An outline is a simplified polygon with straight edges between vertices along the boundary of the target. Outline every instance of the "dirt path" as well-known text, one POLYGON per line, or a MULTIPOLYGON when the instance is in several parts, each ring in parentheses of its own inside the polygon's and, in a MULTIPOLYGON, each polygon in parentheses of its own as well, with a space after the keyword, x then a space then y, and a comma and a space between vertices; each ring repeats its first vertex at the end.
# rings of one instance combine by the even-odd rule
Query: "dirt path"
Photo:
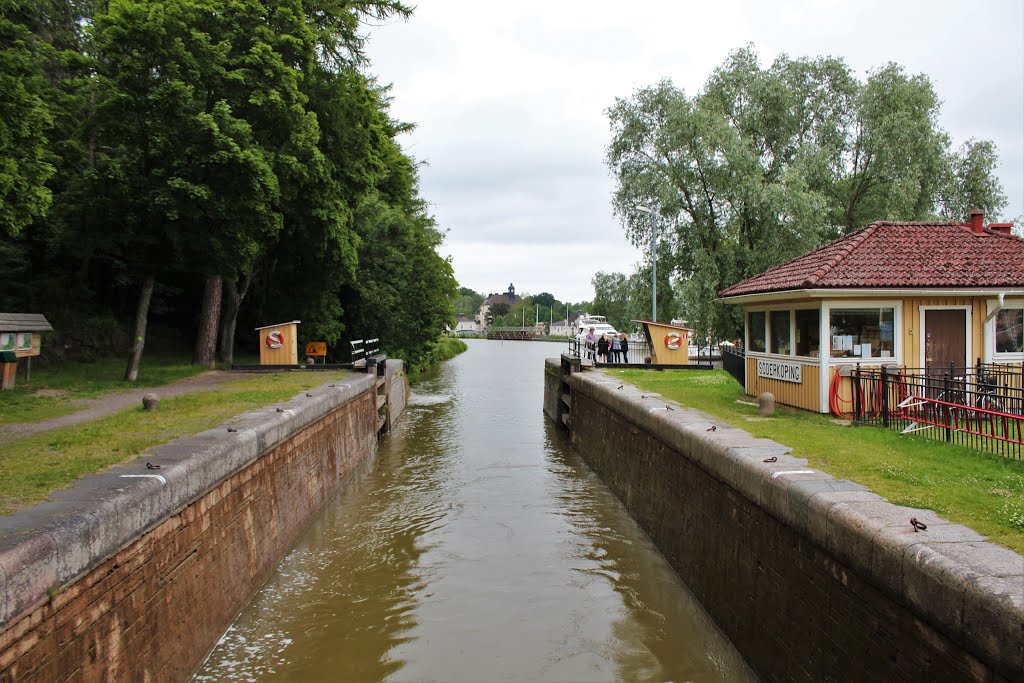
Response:
POLYGON ((151 392, 163 399, 184 394, 212 390, 231 380, 239 378, 239 373, 215 370, 190 377, 162 386, 141 388, 110 393, 95 399, 86 399, 75 402, 83 408, 70 414, 30 423, 16 423, 0 426, 0 444, 6 443, 42 432, 99 418, 135 406, 140 406, 144 395, 151 392))

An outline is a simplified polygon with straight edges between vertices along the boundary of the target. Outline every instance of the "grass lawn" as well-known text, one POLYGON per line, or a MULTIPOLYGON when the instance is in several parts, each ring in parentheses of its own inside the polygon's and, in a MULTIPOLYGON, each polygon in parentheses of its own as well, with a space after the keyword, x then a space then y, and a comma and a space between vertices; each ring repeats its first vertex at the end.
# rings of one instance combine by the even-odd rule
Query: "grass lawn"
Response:
POLYGON ((793 449, 793 455, 807 459, 810 465, 839 478, 855 481, 895 504, 931 509, 950 521, 965 525, 1024 555, 1024 462, 994 456, 920 437, 906 436, 884 428, 842 426, 835 423, 832 417, 780 406, 772 420, 750 421, 758 416, 756 406, 738 404, 736 400, 753 401, 733 378, 723 371, 688 371, 607 370, 609 374, 730 423, 758 437, 770 438, 793 449))
MULTIPOLYGON (((45 499, 49 493, 69 485, 78 478, 132 459, 149 447, 214 427, 234 416, 253 408, 287 399, 304 390, 346 376, 346 371, 331 372, 293 372, 242 376, 212 391, 199 392, 161 400, 158 412, 146 413, 141 406, 85 423, 49 431, 12 442, 0 449, 0 514, 7 514, 45 499)), ((194 372, 183 373, 184 366, 170 365, 147 376, 153 384, 160 384, 194 372)), ((100 380, 94 384, 100 392, 122 387, 100 380)), ((33 374, 33 387, 38 387, 33 374)))
POLYGON ((23 371, 18 374, 15 389, 0 393, 0 425, 21 422, 31 422, 71 413, 79 408, 74 401, 96 398, 109 392, 141 387, 159 386, 203 372, 205 368, 191 366, 188 355, 145 355, 137 381, 131 384, 123 380, 127 360, 123 358, 110 358, 89 362, 69 362, 32 369, 31 384, 25 386, 23 371))

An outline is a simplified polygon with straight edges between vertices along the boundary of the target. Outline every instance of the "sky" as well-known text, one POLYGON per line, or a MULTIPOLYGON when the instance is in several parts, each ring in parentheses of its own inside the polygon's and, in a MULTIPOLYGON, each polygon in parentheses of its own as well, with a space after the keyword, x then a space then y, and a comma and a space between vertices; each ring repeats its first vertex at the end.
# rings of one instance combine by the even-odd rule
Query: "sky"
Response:
POLYGON ((863 81, 870 70, 895 61, 912 74, 926 73, 942 101, 939 125, 951 134, 955 147, 971 138, 993 140, 1002 160, 997 172, 1010 202, 1002 218, 1010 221, 1024 213, 1024 3, 1020 0, 739 0, 689 1, 523 0, 499 3, 476 0, 420 0, 410 21, 386 21, 367 28, 370 72, 391 88, 393 118, 418 126, 399 140, 405 150, 421 163, 421 193, 447 237, 439 252, 451 258, 458 283, 482 293, 504 292, 512 282, 519 294, 553 293, 559 300, 577 302, 592 299, 591 277, 597 271, 632 273, 641 258, 612 212, 613 180, 603 158, 611 133, 605 112, 615 101, 666 78, 692 96, 734 49, 752 43, 765 67, 783 52, 793 58, 829 55, 842 58, 863 81))

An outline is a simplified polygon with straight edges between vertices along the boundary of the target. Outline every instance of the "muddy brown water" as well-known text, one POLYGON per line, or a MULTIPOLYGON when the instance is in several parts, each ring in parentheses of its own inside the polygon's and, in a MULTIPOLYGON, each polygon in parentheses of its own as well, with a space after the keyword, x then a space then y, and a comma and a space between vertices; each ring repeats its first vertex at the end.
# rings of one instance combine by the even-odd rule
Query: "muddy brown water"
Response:
POLYGON ((564 436, 542 416, 543 360, 560 354, 562 346, 547 343, 470 340, 470 350, 439 368, 415 387, 400 427, 382 441, 377 457, 356 472, 284 559, 211 653, 195 681, 496 681, 519 680, 580 681, 743 681, 755 679, 741 658, 618 501, 580 459, 564 436))

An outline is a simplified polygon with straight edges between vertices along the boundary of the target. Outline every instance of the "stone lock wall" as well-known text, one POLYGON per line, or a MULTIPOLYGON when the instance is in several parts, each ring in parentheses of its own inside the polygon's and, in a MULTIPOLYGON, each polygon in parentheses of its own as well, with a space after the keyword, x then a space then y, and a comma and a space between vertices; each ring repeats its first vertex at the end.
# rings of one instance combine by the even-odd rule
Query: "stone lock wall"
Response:
POLYGON ((374 455, 377 442, 376 382, 371 375, 353 375, 286 403, 246 413, 226 426, 149 450, 140 460, 85 479, 37 507, 0 520, 0 683, 58 681, 182 681, 202 662, 225 628, 356 464, 374 455), (147 461, 161 464, 159 470, 146 468, 147 461))
MULTIPOLYGON (((970 529, 946 522, 931 512, 893 505, 860 486, 809 468, 805 460, 790 457, 786 447, 716 422, 704 413, 665 402, 596 371, 571 374, 571 438, 579 453, 615 493, 758 674, 766 680, 902 680, 967 681, 1024 680, 1024 558, 981 537, 970 529), (927 531, 916 533, 908 522, 912 516, 928 525, 927 531)), ((546 372, 552 373, 558 361, 548 361, 546 372)), ((553 380, 545 383, 549 394, 557 384, 553 380)))

